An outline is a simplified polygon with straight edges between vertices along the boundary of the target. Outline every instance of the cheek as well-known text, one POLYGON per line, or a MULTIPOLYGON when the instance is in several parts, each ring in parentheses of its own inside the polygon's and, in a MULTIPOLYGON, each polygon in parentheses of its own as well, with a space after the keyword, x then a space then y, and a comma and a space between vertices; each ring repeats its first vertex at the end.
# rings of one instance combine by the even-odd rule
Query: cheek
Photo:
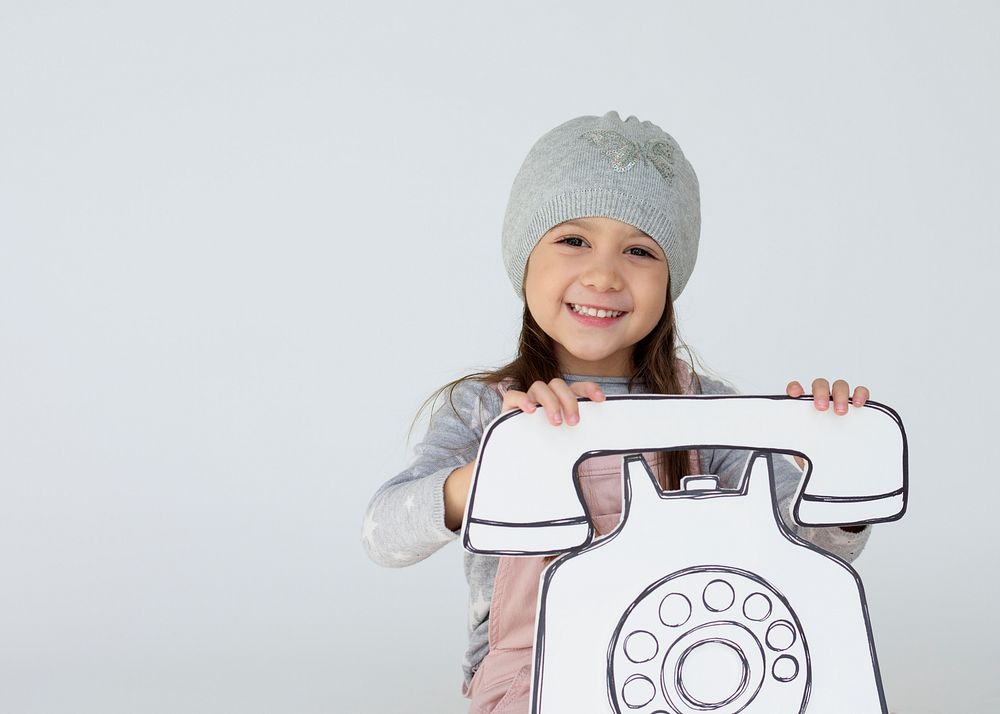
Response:
POLYGON ((648 308, 647 312, 650 319, 657 323, 665 310, 667 299, 667 292, 669 288, 669 280, 667 275, 661 280, 650 280, 643 284, 642 292, 642 296, 644 303, 648 308))
POLYGON ((548 306, 551 301, 548 297, 544 288, 544 284, 539 284, 526 279, 525 286, 525 303, 529 311, 536 323, 541 324, 548 322, 546 316, 552 311, 548 306))
POLYGON ((537 302, 547 302, 560 301, 565 283, 564 276, 557 270, 547 269, 543 266, 526 276, 525 283, 526 298, 532 298, 537 302))
POLYGON ((665 305, 656 306, 651 304, 649 309, 645 314, 643 322, 643 330, 647 333, 655 328, 662 316, 665 305))

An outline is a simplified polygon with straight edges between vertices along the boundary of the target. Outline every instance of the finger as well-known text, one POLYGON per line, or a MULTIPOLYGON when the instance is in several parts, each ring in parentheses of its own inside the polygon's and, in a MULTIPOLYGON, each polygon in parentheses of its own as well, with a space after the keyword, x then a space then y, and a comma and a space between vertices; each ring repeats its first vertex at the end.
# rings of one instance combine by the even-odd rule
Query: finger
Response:
POLYGON ((575 425, 579 420, 579 412, 577 396, 566 382, 561 379, 554 379, 550 381, 549 386, 558 397, 560 401, 564 420, 567 425, 575 425))
POLYGON ((509 389, 504 394, 501 411, 505 411, 517 408, 529 413, 535 410, 535 404, 530 400, 525 392, 519 390, 509 389))
POLYGON ((579 396, 588 398, 594 401, 602 401, 606 398, 598 383, 590 381, 571 383, 570 387, 575 394, 579 396))
POLYGON ((525 393, 523 391, 518 398, 516 406, 526 413, 533 413, 537 408, 536 402, 525 393))
POLYGON ((549 421, 554 425, 560 425, 562 422, 560 402, 559 398, 545 382, 539 381, 535 381, 528 390, 528 396, 538 403, 542 405, 549 421))
POLYGON ((842 379, 837 379, 832 386, 832 396, 834 404, 834 411, 838 414, 846 414, 850 391, 848 383, 842 379))
POLYGON ((789 396, 796 397, 800 396, 804 393, 804 389, 801 385, 797 380, 792 380, 786 387, 786 392, 789 396))
POLYGON ((865 387, 859 384, 855 389, 853 400, 853 405, 856 407, 861 407, 870 397, 870 391, 865 387))
POLYGON ((812 392, 815 406, 819 410, 825 410, 829 407, 830 389, 829 384, 827 380, 823 378, 818 378, 812 381, 812 392))

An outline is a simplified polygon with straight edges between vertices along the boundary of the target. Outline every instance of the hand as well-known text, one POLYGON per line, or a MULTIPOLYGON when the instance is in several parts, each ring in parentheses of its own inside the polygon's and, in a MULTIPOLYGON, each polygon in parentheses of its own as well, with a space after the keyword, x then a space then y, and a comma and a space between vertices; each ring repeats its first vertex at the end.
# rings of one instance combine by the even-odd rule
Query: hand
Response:
POLYGON ((543 407, 550 423, 557 426, 564 422, 571 426, 579 422, 579 411, 577 397, 586 397, 594 401, 604 401, 605 395, 597 383, 591 381, 579 382, 570 385, 560 378, 556 378, 547 383, 539 380, 533 383, 526 392, 510 389, 505 392, 501 411, 518 408, 527 413, 533 413, 539 404, 543 407))
MULTIPOLYGON (((841 379, 833 382, 832 393, 835 414, 846 415, 849 400, 854 407, 862 407, 870 396, 869 390, 865 387, 860 385, 855 389, 853 398, 849 398, 850 390, 848 383, 841 379)), ((828 410, 831 394, 831 388, 827 380, 822 378, 818 378, 812 381, 812 393, 816 409, 822 411, 828 410)), ((804 390, 799 382, 793 380, 786 386, 786 392, 789 396, 798 397, 804 394, 804 390)))

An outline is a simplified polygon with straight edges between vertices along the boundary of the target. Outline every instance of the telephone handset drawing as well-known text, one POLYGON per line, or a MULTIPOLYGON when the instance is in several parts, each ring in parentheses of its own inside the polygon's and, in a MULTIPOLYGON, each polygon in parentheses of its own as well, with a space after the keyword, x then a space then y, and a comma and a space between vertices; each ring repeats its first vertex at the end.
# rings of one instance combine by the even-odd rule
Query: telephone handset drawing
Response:
POLYGON ((842 416, 816 410, 812 400, 784 396, 614 395, 601 402, 580 401, 580 420, 575 427, 550 427, 542 410, 529 414, 517 410, 499 415, 483 434, 466 509, 463 543, 472 552, 499 555, 563 554, 543 570, 539 584, 530 691, 531 714, 665 714, 887 714, 861 577, 845 561, 792 534, 780 519, 773 464, 779 453, 802 455, 808 464, 792 502, 792 519, 810 527, 895 521, 905 513, 907 494, 907 444, 900 417, 890 408, 873 401, 842 416), (739 489, 721 489, 716 475, 686 476, 679 491, 662 492, 641 454, 662 449, 744 449, 749 452, 739 489), (622 454, 622 520, 616 530, 597 540, 585 508, 576 467, 586 457, 604 454, 622 454))
POLYGON ((898 520, 905 513, 907 492, 906 441, 900 417, 886 405, 871 401, 843 416, 816 410, 811 399, 782 396, 725 395, 632 395, 607 397, 602 403, 580 400, 580 422, 572 427, 539 429, 536 424, 545 418, 541 409, 529 415, 516 409, 496 417, 482 438, 465 514, 463 544, 470 552, 536 555, 562 552, 589 543, 593 533, 572 476, 579 461, 593 454, 646 452, 663 449, 697 449, 730 448, 797 454, 807 459, 807 467, 793 502, 793 519, 805 526, 854 525, 898 520))

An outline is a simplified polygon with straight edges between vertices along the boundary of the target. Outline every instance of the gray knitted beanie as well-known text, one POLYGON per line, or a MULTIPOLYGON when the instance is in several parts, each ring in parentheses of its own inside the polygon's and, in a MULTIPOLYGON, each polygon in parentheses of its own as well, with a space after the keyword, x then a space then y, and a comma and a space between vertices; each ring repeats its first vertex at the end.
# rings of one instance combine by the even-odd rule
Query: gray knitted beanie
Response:
POLYGON ((540 238, 555 225, 573 219, 594 216, 607 217, 626 222, 648 234, 663 248, 668 260, 671 300, 676 300, 689 279, 696 260, 701 225, 698 177, 673 138, 654 124, 629 116, 624 122, 614 110, 601 117, 583 116, 567 121, 544 134, 530 150, 514 180, 504 220, 502 244, 505 267, 519 297, 523 298, 523 278, 528 257, 540 238))

